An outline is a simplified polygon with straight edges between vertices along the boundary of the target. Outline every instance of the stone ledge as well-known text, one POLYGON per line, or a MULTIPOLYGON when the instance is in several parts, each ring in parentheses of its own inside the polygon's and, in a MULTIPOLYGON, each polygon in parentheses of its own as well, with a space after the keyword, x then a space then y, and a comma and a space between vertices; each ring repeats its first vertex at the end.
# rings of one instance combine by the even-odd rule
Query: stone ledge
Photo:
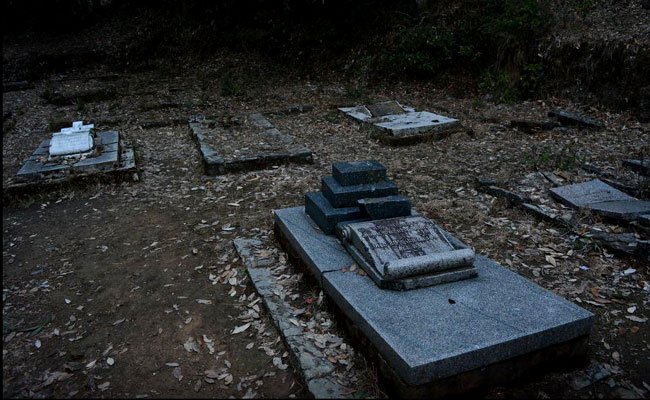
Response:
POLYGON ((289 319, 294 317, 297 310, 285 301, 278 298, 273 292, 277 285, 271 272, 271 268, 255 265, 252 252, 253 248, 262 244, 258 239, 240 239, 233 240, 234 246, 247 270, 255 289, 261 297, 270 315, 273 322, 283 338, 291 354, 291 361, 299 372, 309 391, 314 398, 341 398, 350 391, 338 383, 332 373, 336 368, 322 352, 309 341, 302 333, 302 329, 290 323, 289 319))

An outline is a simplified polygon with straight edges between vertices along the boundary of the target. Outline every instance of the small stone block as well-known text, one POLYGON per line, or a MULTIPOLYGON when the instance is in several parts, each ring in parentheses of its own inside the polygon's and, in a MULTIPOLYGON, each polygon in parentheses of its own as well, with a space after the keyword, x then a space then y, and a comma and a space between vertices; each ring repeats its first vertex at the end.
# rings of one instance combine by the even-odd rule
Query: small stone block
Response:
POLYGON ((392 100, 390 101, 382 102, 366 106, 366 107, 373 117, 382 117, 388 115, 394 115, 403 114, 407 111, 396 101, 392 100))
POLYGON ((393 195, 384 197, 360 199, 358 202, 359 206, 368 217, 373 220, 407 216, 411 216, 411 203, 409 198, 402 195, 393 195))
POLYGON ((622 165, 642 175, 646 176, 650 176, 650 157, 645 159, 637 160, 634 159, 624 160, 622 165))
POLYGON ((374 183, 348 186, 342 186, 331 176, 322 177, 322 192, 329 202, 336 208, 345 207, 357 207, 357 201, 364 198, 381 197, 398 194, 398 190, 396 184, 389 180, 374 183))
POLYGON ((119 132, 115 131, 103 131, 105 132, 100 132, 96 135, 100 140, 100 144, 105 145, 111 144, 120 142, 119 141, 119 132))
POLYGON ((305 195, 305 211, 324 233, 329 235, 334 233, 336 225, 341 222, 360 219, 363 215, 359 207, 334 208, 324 196, 321 192, 310 192, 305 195))
POLYGON ((343 186, 349 186, 356 185, 379 182, 383 181, 387 179, 385 166, 374 160, 367 160, 363 161, 343 162, 332 163, 332 175, 337 182, 343 186))

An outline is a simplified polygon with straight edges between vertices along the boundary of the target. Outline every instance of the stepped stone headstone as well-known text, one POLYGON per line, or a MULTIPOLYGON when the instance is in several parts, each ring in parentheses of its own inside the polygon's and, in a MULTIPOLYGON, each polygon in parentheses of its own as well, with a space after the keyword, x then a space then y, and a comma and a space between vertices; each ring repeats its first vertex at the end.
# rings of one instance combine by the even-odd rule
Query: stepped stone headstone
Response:
POLYGON ((325 234, 336 233, 345 247, 357 262, 381 288, 405 290, 451 281, 476 277, 476 270, 472 265, 474 252, 465 246, 460 247, 454 246, 443 236, 435 223, 421 216, 412 217, 411 201, 406 197, 397 194, 397 186, 387 178, 385 166, 374 160, 333 163, 332 175, 322 178, 322 192, 308 192, 305 197, 305 211, 325 234))
MULTIPOLYGON (((333 163, 332 168, 332 176, 323 177, 321 191, 306 193, 305 198, 306 211, 317 224, 321 230, 327 234, 333 234, 337 223, 365 218, 369 215, 365 213, 368 207, 361 208, 359 201, 374 198, 380 198, 398 194, 397 186, 386 177, 386 167, 374 160, 333 163)), ((408 203, 408 212, 410 215, 410 203, 408 203)), ((406 207, 402 204, 402 210, 406 207)))
POLYGON ((576 208, 584 208, 606 217, 626 221, 631 221, 636 219, 641 215, 650 213, 650 201, 642 201, 628 195, 597 179, 586 182, 553 188, 550 189, 551 195, 561 202, 569 206, 576 208))
POLYGON ((451 132, 460 128, 460 122, 456 119, 425 111, 415 111, 414 108, 402 105, 396 101, 388 101, 369 105, 363 105, 352 107, 341 107, 340 110, 350 117, 360 122, 369 124, 374 127, 379 134, 379 138, 395 144, 422 140, 436 134, 451 132))

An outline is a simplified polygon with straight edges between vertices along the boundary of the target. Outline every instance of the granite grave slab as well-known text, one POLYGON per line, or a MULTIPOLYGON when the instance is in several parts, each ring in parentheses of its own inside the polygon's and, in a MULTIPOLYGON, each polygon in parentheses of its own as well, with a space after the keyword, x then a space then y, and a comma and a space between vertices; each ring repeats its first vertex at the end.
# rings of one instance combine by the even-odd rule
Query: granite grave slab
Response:
POLYGON ((367 105, 363 105, 352 107, 342 107, 338 109, 353 119, 373 127, 378 138, 390 143, 396 144, 414 142, 436 136, 442 136, 462 128, 459 120, 426 111, 416 111, 414 108, 402 105, 396 101, 390 101, 367 105))
POLYGON ((578 208, 584 208, 609 218, 626 221, 631 221, 636 219, 641 215, 650 213, 650 201, 645 201, 639 200, 622 192, 599 180, 595 179, 590 181, 566 186, 556 187, 549 189, 552 196, 561 202, 571 207, 578 208))
MULTIPOLYGON (((408 386, 426 385, 444 378, 473 371, 489 371, 489 367, 539 350, 552 359, 555 354, 553 347, 587 336, 594 319, 592 314, 482 256, 475 257, 474 266, 479 274, 475 278, 405 291, 382 290, 369 276, 350 271, 354 260, 338 241, 318 229, 301 207, 274 210, 276 232, 291 254, 297 255, 322 284, 325 291, 340 310, 361 332, 372 345, 368 352, 377 352, 388 365, 399 381, 408 386)), ((442 234, 454 245, 461 246, 461 242, 443 230, 442 234)))
MULTIPOLYGON (((353 333, 369 344, 362 347, 378 358, 382 375, 398 386, 428 390, 444 380, 445 393, 456 393, 459 389, 453 385, 460 382, 463 389, 495 377, 501 372, 517 377, 522 368, 537 368, 541 362, 584 353, 584 345, 594 319, 592 314, 533 283, 487 258, 475 255, 472 249, 428 219, 408 207, 394 210, 397 215, 367 212, 366 205, 391 204, 391 200, 404 203, 405 197, 379 195, 356 199, 356 208, 349 202, 337 202, 337 196, 345 197, 345 192, 330 194, 334 198, 318 193, 307 193, 305 206, 274 210, 274 229, 279 240, 292 258, 308 268, 336 306, 353 333), (329 229, 336 220, 335 232, 339 240, 334 239, 329 229), (322 209, 340 218, 329 221, 322 209), (354 220, 359 210, 364 217, 354 220), (407 209, 411 215, 403 215, 407 209)), ((376 163, 335 163, 332 170, 349 171, 363 175, 364 170, 381 170, 376 163)), ((367 185, 370 177, 347 181, 332 177, 325 178, 346 189, 367 185)), ((374 184, 388 182, 383 176, 374 184)))
POLYGON ((260 113, 253 113, 248 115, 210 118, 203 116, 192 116, 189 121, 189 127, 199 147, 203 161, 205 173, 209 175, 219 175, 232 172, 263 169, 275 165, 290 163, 297 163, 302 164, 313 163, 312 152, 303 145, 297 143, 292 135, 279 131, 270 120, 260 113))

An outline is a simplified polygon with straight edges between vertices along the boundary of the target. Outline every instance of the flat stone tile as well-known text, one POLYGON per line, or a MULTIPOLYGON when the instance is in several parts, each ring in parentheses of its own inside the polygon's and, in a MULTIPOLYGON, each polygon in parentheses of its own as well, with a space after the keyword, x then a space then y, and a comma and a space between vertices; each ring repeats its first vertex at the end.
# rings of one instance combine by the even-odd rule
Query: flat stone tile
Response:
POLYGON ((650 213, 650 201, 642 201, 628 195, 597 179, 586 182, 553 188, 549 189, 552 196, 567 205, 576 208, 585 208, 608 217, 626 220, 632 220, 641 215, 650 213))
POLYGON ((79 161, 73 165, 73 169, 100 168, 110 167, 113 166, 117 166, 119 156, 117 151, 110 151, 108 152, 104 152, 100 154, 96 157, 89 157, 85 159, 79 161))
POLYGON ((41 174, 57 172, 67 170, 71 167, 66 164, 50 164, 31 161, 27 161, 21 168, 18 172, 16 176, 22 176, 34 174, 41 174))
POLYGON ((119 132, 115 131, 103 131, 105 132, 100 132, 95 135, 100 139, 100 143, 103 145, 113 144, 114 143, 118 143, 119 141, 119 132))
MULTIPOLYGON (((311 225, 302 207, 274 210, 276 224, 293 248, 322 283, 325 291, 342 311, 353 321, 407 385, 424 384, 571 340, 588 334, 593 323, 594 315, 481 255, 477 256, 474 264, 479 274, 473 279, 400 292, 380 289, 368 276, 341 270, 352 264, 352 259, 335 239, 320 232, 311 225)), ((449 235, 450 242, 463 244, 449 235)))
POLYGON ((634 200, 636 199, 612 187, 597 179, 586 182, 551 188, 550 192, 560 199, 574 207, 578 208, 583 207, 587 207, 592 204, 609 201, 634 200))
POLYGON ((410 136, 430 131, 447 129, 455 127, 459 125, 459 121, 455 119, 432 113, 425 111, 394 115, 388 115, 383 117, 378 121, 373 124, 389 132, 392 136, 401 137, 410 136))
POLYGON ((274 210, 274 217, 276 225, 291 244, 299 253, 301 257, 314 276, 320 283, 322 274, 324 272, 336 270, 351 266, 353 261, 349 255, 334 236, 321 233, 315 223, 305 214, 304 207, 289 208, 274 210))

